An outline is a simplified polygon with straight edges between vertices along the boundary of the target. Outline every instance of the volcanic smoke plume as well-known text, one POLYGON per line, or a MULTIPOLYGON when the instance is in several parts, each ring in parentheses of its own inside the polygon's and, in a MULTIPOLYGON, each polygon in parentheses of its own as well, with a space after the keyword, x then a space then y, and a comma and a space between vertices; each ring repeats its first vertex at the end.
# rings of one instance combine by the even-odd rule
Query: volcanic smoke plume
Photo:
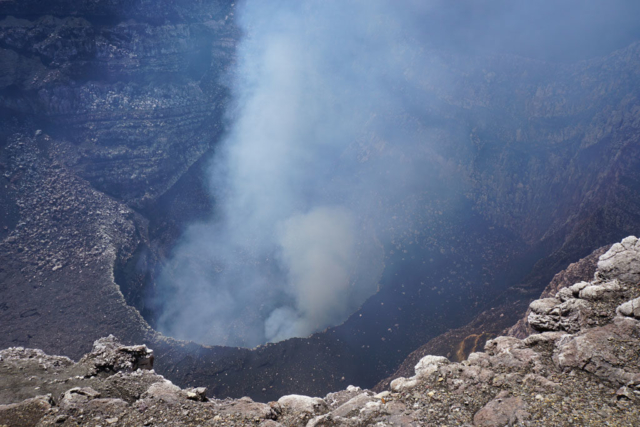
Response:
MULTIPOLYGON (((390 239, 413 226, 415 208, 405 202, 431 185, 446 193, 456 164, 443 156, 444 145, 429 126, 429 111, 438 108, 441 100, 415 96, 429 89, 432 94, 455 83, 438 63, 437 51, 462 52, 512 51, 520 46, 539 54, 536 43, 552 48, 548 38, 562 39, 566 15, 547 15, 545 7, 522 2, 502 2, 501 8, 471 7, 476 2, 463 2, 464 7, 441 1, 268 1, 248 0, 238 6, 235 18, 244 35, 237 49, 237 64, 226 78, 234 101, 229 109, 227 134, 217 145, 208 170, 211 194, 216 206, 212 219, 189 227, 158 278, 159 330, 171 336, 211 344, 247 346, 310 334, 346 320, 377 289, 383 266, 383 247, 390 239), (537 24, 524 25, 530 17, 546 20, 544 37, 536 35, 537 24), (520 24, 529 44, 514 40, 512 26, 520 24), (475 20, 477 9, 486 12, 475 20), (450 27, 461 30, 452 36, 450 27), (393 221, 399 214, 405 220, 393 221)), ((604 6, 580 8, 574 0, 571 17, 596 16, 604 6)))
POLYGON ((210 165, 211 191, 218 207, 214 219, 190 227, 158 281, 168 303, 159 321, 159 329, 172 336, 209 343, 247 346, 309 334, 343 321, 376 291, 383 264, 380 244, 376 243, 377 210, 374 201, 411 175, 389 151, 385 159, 384 178, 378 171, 381 154, 394 144, 410 145, 411 133, 398 134, 391 123, 402 102, 395 97, 392 82, 402 77, 398 26, 377 24, 390 20, 381 4, 325 2, 308 3, 286 2, 249 2, 243 5, 238 21, 246 34, 238 49, 238 64, 229 78, 235 104, 229 114, 229 132, 218 148, 210 165))

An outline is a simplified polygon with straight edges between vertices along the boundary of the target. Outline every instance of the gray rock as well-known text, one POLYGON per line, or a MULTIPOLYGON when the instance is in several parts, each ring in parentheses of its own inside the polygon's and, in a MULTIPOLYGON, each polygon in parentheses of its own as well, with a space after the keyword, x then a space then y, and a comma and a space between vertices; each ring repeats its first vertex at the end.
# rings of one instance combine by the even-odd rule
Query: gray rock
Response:
POLYGON ((470 381, 476 382, 487 383, 495 374, 492 370, 483 368, 478 366, 462 366, 460 369, 460 376, 470 381))
POLYGON ((65 392, 61 400, 59 405, 62 409, 69 410, 78 410, 88 402, 93 399, 96 399, 100 397, 100 393, 93 389, 89 387, 75 387, 65 392))
POLYGON ((81 359, 81 363, 87 365, 92 365, 95 373, 106 370, 115 372, 124 371, 130 372, 139 369, 149 370, 153 368, 153 362, 154 360, 153 351, 148 349, 145 345, 131 346, 123 346, 113 335, 109 335, 94 342, 92 351, 81 359))
POLYGON ((629 387, 625 386, 624 386, 619 388, 616 392, 616 396, 621 397, 623 397, 629 399, 634 399, 635 397, 632 391, 629 387))
POLYGON ((284 411, 313 414, 325 414, 328 410, 328 405, 324 400, 319 398, 300 395, 288 395, 280 398, 278 402, 282 407, 284 411))
POLYGON ((365 393, 363 393, 351 399, 336 409, 332 411, 333 416, 346 417, 350 417, 359 413, 364 407, 367 403, 377 401, 375 402, 380 402, 380 399, 376 399, 376 398, 365 393))
POLYGON ((480 366, 487 367, 490 365, 489 361, 490 357, 487 353, 475 352, 471 353, 467 359, 468 362, 474 365, 478 365, 480 366))
POLYGON ((488 341, 485 345, 485 352, 491 356, 495 356, 501 354, 508 353, 515 349, 523 348, 524 346, 521 340, 516 338, 510 337, 502 336, 488 341))
POLYGON ((28 399, 22 402, 8 405, 0 405, 0 425, 7 426, 35 426, 46 413, 51 410, 53 401, 50 396, 39 396, 34 398, 28 399))
POLYGON ((339 391, 332 393, 327 394, 324 399, 331 409, 335 409, 348 401, 353 398, 363 393, 363 391, 360 387, 356 387, 351 385, 344 390, 339 391))
POLYGON ((180 425, 197 423, 217 425, 249 425, 303 427, 349 427, 401 425, 468 425, 485 426, 526 425, 534 413, 536 422, 546 425, 633 425, 640 416, 637 397, 640 393, 640 321, 633 317, 640 286, 629 284, 615 285, 615 277, 604 280, 599 276, 591 282, 578 283, 564 298, 548 299, 532 305, 531 313, 560 330, 531 335, 523 340, 512 337, 500 337, 486 342, 486 353, 472 353, 467 361, 451 363, 439 356, 425 356, 415 367, 416 375, 410 378, 398 378, 391 383, 391 389, 378 394, 352 386, 321 398, 296 395, 283 396, 278 402, 258 403, 249 398, 201 401, 192 397, 204 396, 204 389, 182 390, 152 371, 132 368, 150 352, 142 346, 122 346, 112 337, 97 341, 92 352, 77 363, 23 348, 11 348, 0 352, 0 385, 11 384, 24 396, 56 383, 56 395, 63 394, 57 407, 45 400, 27 400, 18 404, 0 406, 0 422, 9 425, 46 425, 79 423, 97 425, 180 425), (580 298, 580 293, 594 287, 602 298, 587 300, 580 298), (567 334, 562 328, 576 330, 567 334), (20 420, 36 420, 25 424, 20 420))
POLYGON ((625 316, 631 317, 640 318, 640 297, 633 300, 628 301, 622 304, 616 309, 616 313, 625 316))
POLYGON ((555 298, 546 298, 542 299, 536 300, 531 303, 529 307, 531 311, 537 314, 543 315, 548 314, 555 308, 559 305, 561 301, 555 298))
POLYGON ((570 298, 563 302, 556 300, 560 303, 548 310, 546 314, 539 314, 533 311, 528 315, 528 321, 531 327, 537 331, 566 331, 570 333, 575 333, 585 326, 592 313, 590 305, 585 301, 580 299, 570 298))
POLYGON ((616 278, 622 282, 637 284, 640 280, 640 241, 634 236, 630 236, 615 244, 604 254, 600 258, 598 265, 598 274, 604 278, 616 278))
POLYGON ((553 344, 559 339, 567 333, 562 332, 558 332, 552 331, 554 332, 545 332, 538 334, 533 334, 524 339, 523 342, 525 345, 531 347, 540 344, 553 344))
POLYGON ((206 394, 208 390, 204 387, 196 387, 198 388, 194 388, 188 389, 186 390, 187 398, 191 400, 203 402, 207 400, 206 394))
POLYGON ((113 398, 97 398, 90 401, 83 405, 83 410, 93 413, 98 414, 116 414, 125 410, 129 406, 128 403, 121 399, 113 398))
POLYGON ((354 425, 348 420, 346 420, 339 417, 334 417, 333 414, 327 414, 325 415, 317 416, 307 422, 306 427, 332 427, 354 425))
POLYGON ((270 419, 274 419, 278 418, 278 412, 270 405, 253 401, 253 400, 248 397, 244 397, 239 399, 225 402, 220 409, 220 413, 230 415, 241 414, 244 418, 256 420, 270 419))
POLYGON ((415 375, 418 377, 425 377, 430 375, 434 372, 436 372, 439 366, 450 363, 446 357, 440 356, 427 355, 422 358, 415 366, 415 375))
POLYGON ((510 398, 498 397, 491 401, 475 414, 473 418, 474 425, 478 427, 496 427, 511 426, 518 422, 522 422, 529 418, 530 414, 526 413, 526 405, 520 397, 512 397, 510 398))
POLYGON ((631 318, 619 318, 604 326, 592 328, 577 336, 567 335, 559 339, 556 345, 558 349, 553 356, 554 363, 561 369, 582 369, 595 375, 611 383, 623 385, 640 377, 640 367, 637 363, 637 354, 640 354, 640 343, 637 338, 640 334, 640 322, 631 318), (621 346, 632 346, 629 353, 620 351, 621 346))
POLYGON ((552 391, 561 387, 561 384, 552 381, 540 375, 534 374, 527 374, 522 381, 525 383, 532 383, 539 387, 548 391, 552 391))
POLYGON ((183 396, 182 391, 179 387, 167 380, 161 382, 155 383, 150 386, 146 393, 145 392, 141 398, 155 400, 159 400, 167 404, 174 405, 178 405, 187 396, 183 396))
POLYGON ((620 284, 615 280, 610 281, 600 284, 596 284, 588 286, 583 289, 579 293, 579 297, 583 299, 590 300, 599 300, 611 297, 621 290, 620 284))
POLYGON ((394 391, 398 392, 416 387, 418 384, 417 378, 408 378, 400 377, 393 380, 390 385, 390 388, 394 391))

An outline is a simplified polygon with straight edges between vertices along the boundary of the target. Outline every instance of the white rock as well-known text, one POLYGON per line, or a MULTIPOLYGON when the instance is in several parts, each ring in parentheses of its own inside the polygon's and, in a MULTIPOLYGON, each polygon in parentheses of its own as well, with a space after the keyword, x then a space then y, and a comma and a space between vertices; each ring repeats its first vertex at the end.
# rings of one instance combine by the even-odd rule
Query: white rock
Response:
POLYGON ((489 355, 483 352, 474 352, 469 355, 467 359, 468 362, 473 365, 488 366, 489 366, 489 355))
POLYGON ((416 376, 420 377, 424 377, 429 375, 437 370, 439 366, 450 363, 446 357, 440 356, 427 355, 422 358, 415 366, 415 372, 416 376))
POLYGON ((403 377, 399 377, 394 380, 390 383, 390 388, 394 391, 399 392, 403 390, 410 389, 416 387, 418 383, 416 378, 410 378, 408 379, 403 377))
POLYGON ((388 391, 383 391, 383 392, 376 394, 374 397, 378 399, 382 399, 388 397, 391 393, 388 391))
POLYGON ((552 331, 548 332, 544 332, 539 334, 532 334, 523 340, 523 343, 527 346, 533 346, 537 344, 552 343, 556 341, 564 335, 566 334, 565 332, 552 331))
MULTIPOLYGON (((332 414, 329 414, 325 415, 317 416, 308 421, 308 422, 305 427, 317 427, 329 425, 333 425, 334 420, 332 416, 332 414)), ((283 425, 278 423, 278 427, 283 425)))
POLYGON ((372 401, 374 402, 369 402, 365 404, 365 405, 360 411, 361 415, 365 417, 369 417, 379 412, 381 408, 382 405, 380 401, 372 401))
POLYGON ((569 289, 571 288, 561 288, 556 294, 556 298, 564 302, 577 296, 577 294, 575 294, 569 289))
POLYGON ((547 314, 557 306, 561 301, 555 298, 544 298, 542 299, 534 300, 529 307, 533 312, 540 314, 547 314))
POLYGON ((598 274, 604 278, 616 277, 621 281, 625 283, 636 283, 640 282, 640 241, 634 236, 630 236, 615 244, 604 254, 599 258, 598 267, 598 274))
POLYGON ((621 315, 631 317, 640 318, 640 298, 636 298, 636 299, 628 301, 620 305, 616 310, 617 313, 621 315))
POLYGON ((602 284, 592 285, 586 287, 579 292, 579 297, 583 299, 590 300, 597 300, 605 298, 621 290, 621 286, 617 280, 613 280, 602 284))
POLYGON ((633 249, 636 247, 639 240, 637 237, 633 236, 628 236, 621 241, 621 245, 626 249, 633 249))
POLYGON ((590 285, 590 283, 588 282, 583 281, 575 284, 567 288, 574 294, 572 295, 578 296, 579 292, 583 289, 590 285))
POLYGON ((351 417, 355 413, 359 412, 366 404, 371 402, 376 399, 372 396, 371 396, 366 393, 362 393, 346 402, 332 412, 332 416, 343 417, 351 417))
POLYGON ((279 399, 278 402, 281 406, 294 412, 305 412, 311 414, 322 413, 327 411, 328 407, 324 400, 319 398, 293 394, 284 396, 279 399))
POLYGON ((512 349, 517 349, 525 347, 521 340, 514 337, 500 336, 494 339, 487 341, 485 345, 485 351, 488 355, 492 355, 505 354, 510 353, 512 349))

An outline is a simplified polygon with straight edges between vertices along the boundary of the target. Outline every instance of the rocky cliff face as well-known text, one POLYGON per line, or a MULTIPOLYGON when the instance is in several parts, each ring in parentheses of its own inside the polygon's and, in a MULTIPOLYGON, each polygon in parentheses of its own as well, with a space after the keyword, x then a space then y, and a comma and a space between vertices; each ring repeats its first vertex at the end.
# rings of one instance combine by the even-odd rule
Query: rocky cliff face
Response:
MULTIPOLYGON (((598 247, 640 230, 638 137, 639 131, 637 44, 597 60, 560 66, 509 56, 466 58, 429 52, 431 68, 407 70, 407 78, 419 82, 423 90, 415 95, 416 113, 400 112, 397 118, 444 141, 432 155, 441 160, 443 177, 454 177, 457 187, 445 195, 423 192, 396 205, 420 213, 415 231, 405 233, 387 250, 385 283, 381 290, 343 325, 305 339, 296 339, 251 350, 184 343, 164 337, 153 330, 153 309, 146 298, 154 291, 154 272, 189 221, 208 215, 215 202, 208 197, 202 169, 224 128, 222 116, 229 97, 221 79, 232 65, 239 34, 233 23, 234 3, 219 1, 125 1, 5 1, 0 2, 0 319, 0 348, 24 346, 79 359, 98 338, 113 334, 125 344, 144 343, 156 350, 156 370, 182 386, 205 385, 218 396, 244 396, 265 400, 290 392, 323 394, 351 383, 371 386, 392 373, 412 350, 450 329, 461 327, 492 306, 503 308, 479 319, 472 332, 455 337, 445 355, 462 343, 464 356, 517 319, 556 272, 598 247), (451 76, 456 85, 437 81, 441 75, 451 76)), ((412 167, 424 167, 419 157, 412 167)))
POLYGON ((69 142, 74 149, 61 160, 77 175, 87 180, 96 188, 137 208, 143 207, 165 192, 211 145, 221 130, 220 119, 227 93, 219 83, 219 77, 231 60, 237 36, 232 25, 225 23, 234 10, 229 4, 212 2, 182 6, 157 5, 153 8, 144 7, 137 2, 125 5, 121 2, 37 2, 33 5, 9 1, 2 4, 4 18, 0 23, 0 41, 3 78, 0 87, 0 108, 29 117, 37 117, 37 126, 69 142), (139 9, 151 9, 153 13, 143 12, 139 9))
POLYGON ((207 398, 205 388, 181 389, 152 371, 153 353, 144 346, 123 346, 113 337, 96 340, 92 351, 76 363, 64 357, 49 356, 39 350, 12 348, 0 352, 1 391, 0 396, 0 423, 12 425, 163 425, 249 425, 274 426, 457 425, 492 426, 521 425, 634 425, 640 416, 640 367, 636 356, 640 353, 640 240, 629 236, 600 256, 593 279, 561 287, 553 296, 532 302, 527 322, 535 332, 524 339, 502 336, 487 342, 484 353, 473 353, 462 363, 450 363, 446 357, 428 355, 419 360, 411 377, 395 378, 387 389, 377 393, 351 386, 321 398, 289 394, 267 404, 254 402, 249 398, 220 400, 207 398))

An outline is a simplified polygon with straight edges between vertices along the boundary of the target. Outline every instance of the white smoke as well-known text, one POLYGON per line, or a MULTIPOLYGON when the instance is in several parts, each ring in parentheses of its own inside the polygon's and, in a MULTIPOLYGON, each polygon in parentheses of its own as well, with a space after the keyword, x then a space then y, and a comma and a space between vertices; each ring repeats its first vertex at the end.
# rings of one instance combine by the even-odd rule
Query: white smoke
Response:
POLYGON ((354 308, 349 302, 350 284, 353 276, 356 258, 355 247, 355 222, 353 216, 343 207, 319 207, 308 213, 292 216, 282 226, 279 238, 282 264, 288 266, 288 276, 289 290, 295 302, 295 310, 278 308, 268 318, 265 325, 266 338, 270 341, 276 341, 293 336, 305 336, 332 324, 335 319, 345 319, 354 308))
MULTIPOLYGON (((531 2, 520 2, 513 14, 510 7, 498 8, 508 13, 497 14, 486 5, 469 8, 442 0, 396 2, 381 0, 325 1, 246 0, 235 14, 244 36, 237 49, 237 63, 228 79, 233 99, 227 135, 217 146, 209 171, 212 196, 217 206, 211 221, 189 227, 157 281, 162 309, 158 327, 164 334, 205 343, 248 346, 309 334, 342 322, 376 291, 383 266, 380 241, 389 230, 397 234, 411 227, 411 213, 426 208, 419 196, 428 184, 445 194, 448 179, 443 169, 456 172, 460 154, 447 152, 446 138, 439 137, 429 112, 438 107, 439 93, 451 93, 448 69, 436 54, 424 48, 425 40, 454 48, 477 39, 488 40, 481 48, 490 52, 496 39, 509 47, 509 38, 492 30, 496 23, 514 25, 512 17, 525 16, 531 2), (458 38, 446 39, 449 24, 459 25, 458 38), (471 21, 476 10, 484 11, 483 19, 471 21), (396 214, 410 218, 407 222, 395 221, 396 214)), ((563 19, 555 19, 555 27, 562 28, 563 19)), ((461 139, 469 131, 460 128, 461 139)))
POLYGON ((341 12, 341 4, 316 3, 312 6, 291 2, 272 4, 250 1, 245 4, 240 21, 248 34, 238 49, 238 63, 231 80, 235 103, 230 114, 231 128, 218 149, 210 167, 212 193, 217 203, 216 218, 207 224, 194 225, 188 230, 158 282, 171 300, 159 320, 159 329, 170 335, 207 343, 250 346, 310 334, 343 321, 377 290, 382 267, 381 247, 372 243, 376 237, 367 203, 367 190, 376 185, 376 178, 353 175, 360 153, 352 149, 373 133, 366 127, 379 103, 378 72, 366 72, 377 60, 356 38, 357 33, 371 30, 335 24, 333 14, 341 12))

